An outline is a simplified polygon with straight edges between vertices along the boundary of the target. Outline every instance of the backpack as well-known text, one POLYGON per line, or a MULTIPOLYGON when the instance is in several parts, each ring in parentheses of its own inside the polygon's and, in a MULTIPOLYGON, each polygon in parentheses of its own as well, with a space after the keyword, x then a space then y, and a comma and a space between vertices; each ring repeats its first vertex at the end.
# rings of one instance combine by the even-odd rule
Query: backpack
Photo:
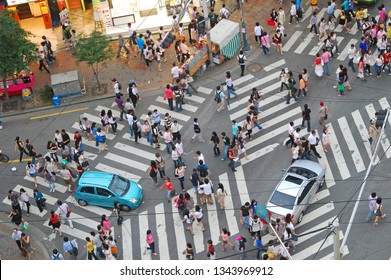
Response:
POLYGON ((137 120, 135 121, 134 121, 132 125, 134 132, 138 132, 138 125, 139 121, 137 120))
POLYGON ((178 209, 180 210, 184 210, 186 207, 185 203, 185 199, 179 199, 178 202, 178 209))
POLYGON ((244 55, 239 55, 238 58, 239 63, 242 64, 245 62, 244 57, 244 55))
POLYGON ((59 253, 57 254, 53 254, 52 256, 54 261, 55 260, 60 260, 59 253))
POLYGON ((200 176, 202 177, 206 177, 208 174, 207 169, 203 166, 205 165, 201 165, 200 168, 199 173, 200 171, 200 176))
POLYGON ((215 102, 220 103, 221 102, 221 98, 220 93, 222 92, 217 92, 217 90, 215 94, 214 101, 217 101, 215 102))
POLYGON ((122 89, 122 85, 117 81, 119 91, 120 90, 122 89))

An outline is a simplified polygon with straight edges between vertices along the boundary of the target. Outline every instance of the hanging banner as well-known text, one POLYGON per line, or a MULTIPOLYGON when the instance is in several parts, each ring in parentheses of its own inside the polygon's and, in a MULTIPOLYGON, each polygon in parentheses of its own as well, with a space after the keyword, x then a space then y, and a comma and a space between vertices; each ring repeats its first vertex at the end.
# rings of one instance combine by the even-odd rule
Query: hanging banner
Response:
POLYGON ((105 27, 109 27, 113 26, 110 10, 110 7, 108 1, 103 1, 105 2, 100 2, 100 9, 101 17, 103 24, 105 27))

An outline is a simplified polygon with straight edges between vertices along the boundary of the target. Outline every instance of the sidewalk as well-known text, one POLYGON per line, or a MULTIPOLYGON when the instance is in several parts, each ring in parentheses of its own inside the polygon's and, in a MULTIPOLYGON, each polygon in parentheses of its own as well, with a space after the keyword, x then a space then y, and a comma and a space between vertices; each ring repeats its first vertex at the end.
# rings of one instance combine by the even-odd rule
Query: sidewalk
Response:
MULTIPOLYGON (((0 260, 27 260, 27 258, 22 256, 20 251, 15 242, 11 237, 12 232, 16 225, 9 222, 8 214, 4 213, 0 213, 0 249, 1 247, 0 256, 0 260)), ((45 240, 48 237, 44 233, 37 228, 33 226, 29 225, 27 233, 31 238, 31 247, 36 249, 32 256, 32 260, 50 260, 50 255, 55 246, 51 241, 45 240)))

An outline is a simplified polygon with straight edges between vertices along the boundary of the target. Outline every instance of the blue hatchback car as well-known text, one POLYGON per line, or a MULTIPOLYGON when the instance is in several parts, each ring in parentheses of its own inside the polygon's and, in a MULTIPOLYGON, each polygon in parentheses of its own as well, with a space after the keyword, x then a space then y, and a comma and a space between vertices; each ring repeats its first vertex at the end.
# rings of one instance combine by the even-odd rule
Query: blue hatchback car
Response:
POLYGON ((142 201, 143 191, 141 186, 135 182, 122 177, 118 175, 104 172, 92 171, 85 171, 82 175, 79 180, 75 194, 75 198, 81 206, 85 206, 89 204, 104 207, 112 208, 115 201, 119 202, 122 211, 129 211, 138 207, 142 201))

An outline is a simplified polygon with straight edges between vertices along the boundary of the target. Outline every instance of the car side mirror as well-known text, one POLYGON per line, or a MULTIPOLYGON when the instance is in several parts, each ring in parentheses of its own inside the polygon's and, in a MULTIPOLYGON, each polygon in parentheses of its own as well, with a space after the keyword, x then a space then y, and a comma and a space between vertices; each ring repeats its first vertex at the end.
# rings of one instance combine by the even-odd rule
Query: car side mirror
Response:
POLYGON ((113 196, 109 195, 108 198, 111 198, 113 196))

